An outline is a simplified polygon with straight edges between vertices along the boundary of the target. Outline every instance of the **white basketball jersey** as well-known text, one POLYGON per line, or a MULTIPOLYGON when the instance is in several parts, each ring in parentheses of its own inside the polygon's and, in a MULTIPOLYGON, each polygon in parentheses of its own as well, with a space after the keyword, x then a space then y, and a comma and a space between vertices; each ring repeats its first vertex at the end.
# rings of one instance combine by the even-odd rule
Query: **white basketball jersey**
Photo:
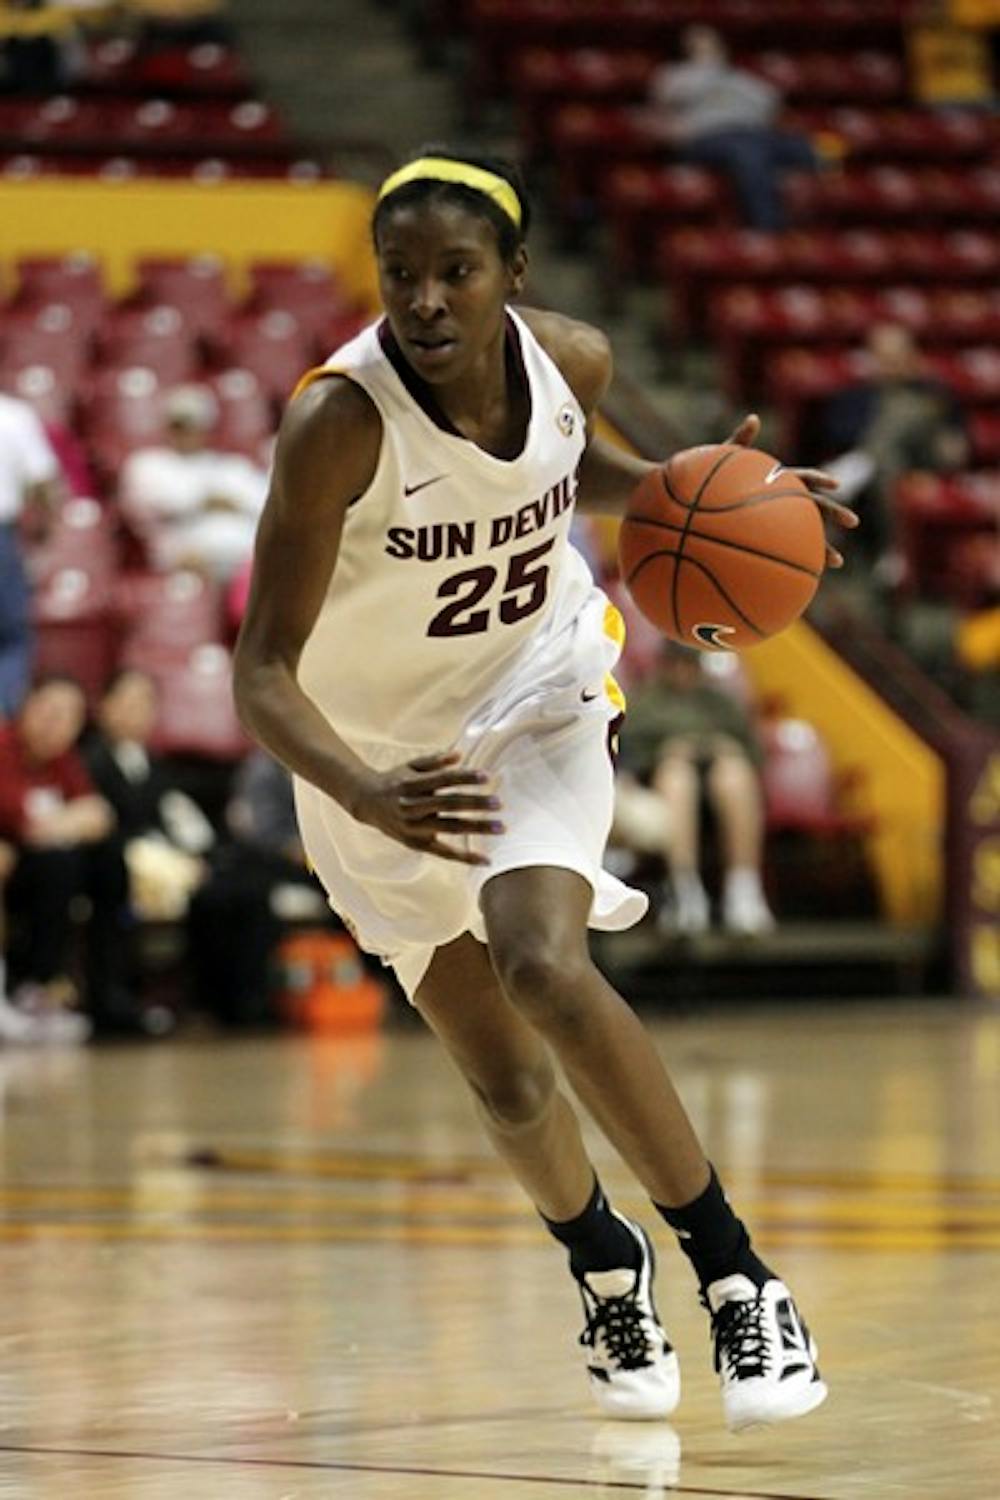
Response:
POLYGON ((338 732, 354 745, 382 743, 411 751, 447 748, 475 708, 499 693, 513 672, 530 671, 531 658, 572 622, 595 592, 587 564, 569 541, 579 463, 585 447, 585 417, 566 381, 520 317, 510 312, 507 325, 508 368, 526 384, 531 412, 523 451, 511 461, 492 456, 456 431, 406 363, 385 322, 370 327, 336 352, 325 367, 345 373, 366 391, 382 416, 384 434, 372 485, 348 509, 336 566, 325 601, 302 653, 298 679, 338 732))

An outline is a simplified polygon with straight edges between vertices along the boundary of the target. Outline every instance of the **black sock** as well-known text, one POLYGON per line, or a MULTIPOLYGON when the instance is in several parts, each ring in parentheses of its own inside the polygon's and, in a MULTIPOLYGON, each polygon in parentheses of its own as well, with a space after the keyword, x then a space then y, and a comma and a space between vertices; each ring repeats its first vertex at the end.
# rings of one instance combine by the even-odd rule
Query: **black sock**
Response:
POLYGON ((675 1231, 681 1248, 691 1261, 703 1291, 711 1281, 742 1272, 759 1287, 774 1275, 754 1252, 745 1225, 735 1216, 713 1167, 711 1173, 708 1187, 687 1206, 676 1208, 654 1205, 667 1224, 675 1231))
POLYGON ((589 1202, 579 1217, 558 1223, 541 1216, 551 1234, 569 1250, 570 1269, 579 1280, 587 1273, 626 1268, 638 1270, 641 1263, 641 1247, 633 1233, 612 1212, 597 1179, 589 1202))

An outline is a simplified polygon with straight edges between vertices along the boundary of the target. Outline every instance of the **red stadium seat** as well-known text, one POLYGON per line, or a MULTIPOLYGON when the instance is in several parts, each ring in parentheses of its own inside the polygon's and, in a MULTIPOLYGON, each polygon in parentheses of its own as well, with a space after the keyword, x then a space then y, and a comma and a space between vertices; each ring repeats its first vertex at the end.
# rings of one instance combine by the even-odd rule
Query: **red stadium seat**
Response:
POLYGON ((0 353, 5 361, 17 360, 21 364, 38 364, 47 366, 55 372, 61 385, 71 386, 80 380, 90 358, 92 344, 89 320, 80 318, 70 304, 60 302, 33 306, 10 305, 0 309, 0 353))
POLYGON ((304 321, 313 320, 349 307, 349 301, 327 262, 311 259, 299 261, 252 261, 249 266, 249 286, 247 308, 254 310, 278 309, 292 313, 304 321))
POLYGON ((168 304, 180 312, 187 327, 202 335, 216 331, 229 315, 230 306, 224 262, 217 256, 207 254, 188 258, 142 257, 135 265, 137 277, 136 300, 144 305, 168 304))
POLYGON ((198 136, 208 149, 224 154, 230 149, 248 151, 265 147, 270 151, 289 147, 290 143, 283 119, 275 108, 259 99, 245 99, 237 103, 204 102, 197 107, 196 115, 198 136))
POLYGON ((927 110, 879 110, 858 108, 820 109, 813 107, 787 114, 783 122, 787 127, 814 135, 823 133, 839 137, 848 159, 880 162, 909 161, 916 163, 973 163, 987 159, 1000 140, 1000 131, 993 116, 956 111, 938 112, 927 110))
POLYGON ((166 385, 181 383, 194 377, 201 363, 195 330, 187 321, 184 309, 175 305, 163 304, 150 307, 128 307, 119 309, 102 330, 99 353, 101 364, 121 368, 142 366, 154 372, 161 383, 166 385))
POLYGON ((945 597, 968 608, 987 602, 1000 580, 1000 547, 996 546, 1000 523, 1000 472, 945 476, 920 473, 906 476, 896 485, 893 499, 910 584, 924 597, 945 597))
POLYGON ((75 380, 67 380, 56 370, 48 365, 28 362, 22 363, 15 351, 0 359, 0 390, 27 402, 36 412, 44 423, 68 426, 74 418, 76 397, 75 380))
POLYGON ((232 320, 222 332, 219 341, 227 364, 252 371, 271 400, 284 401, 291 394, 305 370, 316 360, 315 337, 292 312, 276 309, 271 310, 243 315, 232 320))
POLYGON ((138 92, 158 94, 165 97, 206 98, 217 100, 242 98, 253 92, 253 81, 240 55, 232 49, 216 43, 203 43, 192 47, 164 47, 148 53, 133 61, 132 73, 118 78, 118 92, 125 92, 124 86, 129 84, 138 92))
POLYGON ((196 572, 182 570, 171 573, 131 573, 120 578, 115 591, 114 607, 121 631, 123 660, 129 664, 151 669, 155 665, 185 663, 191 651, 203 643, 221 641, 223 634, 222 597, 218 585, 196 572))
POLYGON ((138 448, 160 443, 163 433, 160 382, 154 370, 139 366, 100 371, 94 377, 83 399, 81 429, 98 466, 109 476, 115 473, 128 453, 138 448))
POLYGON ((859 828, 859 820, 844 814, 840 811, 837 781, 828 751, 814 725, 800 719, 781 718, 764 721, 761 729, 764 751, 762 776, 768 832, 797 831, 820 837, 834 837, 859 828))
POLYGON ((692 166, 645 167, 628 165, 612 169, 601 181, 599 188, 602 206, 612 229, 614 254, 619 274, 627 276, 648 266, 659 231, 672 221, 707 221, 717 224, 731 219, 730 198, 726 182, 717 174, 692 166))
POLYGON ((803 282, 824 284, 939 283, 959 289, 994 286, 1000 278, 1000 233, 972 231, 939 232, 861 229, 836 231, 800 230, 773 236, 742 229, 722 235, 709 229, 687 229, 663 234, 658 247, 659 271, 672 293, 667 315, 685 336, 704 327, 705 297, 710 286, 735 282, 762 285, 803 282))
POLYGON ((43 541, 30 546, 31 572, 35 584, 45 602, 44 608, 48 617, 64 617, 63 608, 78 616, 82 606, 74 601, 74 590, 64 577, 61 585, 53 590, 49 587, 58 575, 65 575, 68 570, 79 569, 86 575, 87 589, 75 591, 79 600, 85 599, 87 611, 107 612, 111 607, 111 595, 118 569, 118 549, 115 520, 111 512, 92 498, 73 498, 63 503, 53 520, 43 541))
POLYGON ((0 137, 16 143, 16 149, 23 150, 38 146, 56 146, 65 142, 77 147, 90 141, 107 139, 111 130, 108 113, 103 102, 60 95, 41 99, 0 98, 0 137))
POLYGON ((993 226, 1000 215, 1000 169, 990 166, 961 170, 881 166, 823 175, 790 174, 786 180, 786 201, 796 223, 822 222, 905 223, 983 223, 993 226))
POLYGON ((969 434, 976 463, 990 465, 1000 468, 1000 408, 993 410, 975 411, 969 414, 969 434))
POLYGON ((799 53, 769 51, 736 59, 740 64, 749 68, 774 85, 786 100, 805 103, 895 103, 905 98, 907 90, 906 70, 902 58, 890 53, 861 50, 849 52, 799 53))
POLYGON ((36 637, 36 670, 65 670, 78 678, 92 701, 100 691, 114 663, 115 641, 112 600, 118 557, 112 517, 93 499, 73 499, 64 504, 45 542, 29 549, 34 588, 32 608, 36 637))
POLYGON ((799 285, 780 288, 744 286, 722 289, 710 296, 709 323, 723 358, 725 384, 735 398, 749 397, 758 386, 770 347, 792 344, 852 345, 862 342, 869 328, 877 322, 895 322, 910 329, 922 345, 972 345, 988 339, 1000 340, 1000 292, 943 288, 895 287, 872 289, 799 285))
POLYGON ((97 260, 85 251, 59 257, 22 257, 15 262, 15 300, 18 305, 43 305, 49 303, 61 303, 72 307, 76 316, 90 328, 95 327, 106 309, 107 299, 101 267, 97 260))
POLYGON ((239 723, 232 697, 232 667, 230 655, 224 646, 214 643, 197 645, 183 661, 151 662, 147 668, 156 679, 160 690, 159 712, 153 735, 153 746, 159 753, 194 755, 221 761, 237 760, 247 752, 249 742, 239 723))
POLYGON ((273 404, 257 377, 248 369, 233 367, 222 371, 212 377, 210 383, 219 403, 220 416, 213 440, 218 447, 244 454, 259 463, 269 456, 268 450, 276 428, 273 404))

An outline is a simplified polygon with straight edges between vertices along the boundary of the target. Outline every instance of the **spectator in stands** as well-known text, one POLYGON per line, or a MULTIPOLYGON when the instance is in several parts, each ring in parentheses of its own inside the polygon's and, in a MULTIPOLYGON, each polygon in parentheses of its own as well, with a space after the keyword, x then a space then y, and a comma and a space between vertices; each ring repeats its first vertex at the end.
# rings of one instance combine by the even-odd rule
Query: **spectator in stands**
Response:
POLYGON ((30 596, 18 532, 25 506, 55 507, 62 493, 60 464, 33 409, 23 401, 0 393, 0 722, 17 712, 30 682, 32 645, 30 622, 30 596))
POLYGON ((187 932, 196 1006, 230 1025, 261 1023, 270 1020, 269 963, 285 921, 303 919, 338 925, 307 865, 299 834, 290 778, 285 768, 261 750, 253 750, 239 768, 227 812, 229 836, 213 856, 211 877, 194 895, 187 932))
POLYGON ((651 677, 630 695, 628 718, 621 745, 623 769, 635 776, 644 801, 637 806, 626 781, 616 819, 620 832, 639 819, 647 839, 635 841, 648 852, 648 836, 659 840, 670 874, 661 916, 664 926, 689 934, 704 932, 710 924, 710 901, 700 873, 701 805, 705 795, 716 819, 722 866, 722 918, 726 928, 746 934, 760 934, 775 925, 762 887, 763 801, 759 775, 761 752, 749 715, 735 697, 704 678, 698 653, 666 641, 651 677), (663 804, 659 811, 648 803, 650 792, 663 804))
POLYGON ((80 894, 89 897, 90 913, 85 935, 86 1002, 90 1020, 96 1025, 115 1025, 132 1009, 125 982, 127 959, 127 880, 111 807, 95 790, 75 747, 87 714, 82 687, 71 677, 53 674, 39 679, 31 689, 16 720, 0 729, 0 838, 14 846, 18 860, 7 887, 7 906, 15 921, 10 964, 20 983, 13 996, 19 1007, 50 1022, 76 1023, 72 1039, 81 1039, 90 1028, 68 1008, 76 996, 72 978, 73 902, 80 894))
POLYGON ((111 676, 97 707, 95 726, 82 745, 83 759, 95 787, 114 809, 128 867, 132 908, 142 917, 151 920, 175 920, 185 915, 190 897, 207 873, 205 857, 214 842, 213 828, 197 804, 173 785, 166 764, 149 749, 158 710, 158 686, 147 673, 127 666, 111 676))
POLYGON ((863 524, 858 534, 872 564, 877 581, 891 586, 900 580, 902 567, 896 546, 892 493, 899 476, 910 471, 952 472, 961 469, 968 461, 970 450, 962 409, 952 389, 926 373, 920 351, 911 332, 900 324, 875 324, 865 340, 873 371, 867 380, 845 388, 829 398, 822 415, 822 443, 825 453, 839 455, 826 467, 840 479, 840 494, 849 502, 859 497, 863 524))
POLYGON ((267 474, 244 456, 211 448, 209 439, 218 419, 218 404, 212 390, 202 385, 181 385, 167 392, 164 400, 165 444, 136 451, 125 461, 120 478, 119 500, 124 515, 148 550, 150 563, 156 570, 194 567, 226 583, 250 554, 267 487, 267 474))
POLYGON ((721 35, 708 25, 691 25, 681 35, 682 62, 662 66, 654 73, 650 88, 651 122, 682 160, 723 171, 731 179, 746 225, 762 231, 779 231, 787 225, 779 178, 785 170, 816 170, 820 162, 807 137, 777 127, 782 99, 771 84, 731 64, 721 35))
POLYGON ((42 95, 59 91, 69 82, 72 72, 74 18, 67 4, 54 4, 49 0, 0 0, 0 91, 42 95))

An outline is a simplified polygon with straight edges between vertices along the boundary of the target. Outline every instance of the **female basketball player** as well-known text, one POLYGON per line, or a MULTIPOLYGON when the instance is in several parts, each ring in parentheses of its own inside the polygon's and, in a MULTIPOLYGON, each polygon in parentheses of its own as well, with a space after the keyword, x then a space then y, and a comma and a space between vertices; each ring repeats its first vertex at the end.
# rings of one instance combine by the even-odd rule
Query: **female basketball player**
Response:
MULTIPOLYGON (((593 1394, 605 1414, 635 1419, 665 1417, 679 1401, 679 1366, 653 1306, 653 1251, 642 1229, 613 1211, 599 1186, 570 1103, 554 1081, 553 1051, 576 1093, 642 1183, 692 1262, 711 1318, 726 1418, 732 1428, 801 1415, 825 1398, 812 1342, 787 1289, 757 1257, 702 1151, 648 1034, 588 957, 587 928, 623 929, 642 917, 646 901, 600 868, 612 807, 610 744, 622 702, 610 671, 621 646, 621 622, 567 539, 574 505, 614 514, 649 467, 592 436, 589 423, 611 377, 611 353, 601 332, 556 314, 512 309, 525 280, 528 206, 515 171, 502 162, 438 151, 410 162, 381 187, 373 229, 385 315, 304 380, 284 419, 236 664, 236 696, 246 727, 293 772, 304 844, 333 904, 367 948, 382 955, 466 1077, 491 1140, 564 1247, 585 1304, 584 1346, 593 1394)), ((752 442, 758 422, 748 417, 733 438, 752 442)), ((834 482, 805 470, 820 491, 834 482)), ((841 521, 854 518, 818 496, 841 521)))

